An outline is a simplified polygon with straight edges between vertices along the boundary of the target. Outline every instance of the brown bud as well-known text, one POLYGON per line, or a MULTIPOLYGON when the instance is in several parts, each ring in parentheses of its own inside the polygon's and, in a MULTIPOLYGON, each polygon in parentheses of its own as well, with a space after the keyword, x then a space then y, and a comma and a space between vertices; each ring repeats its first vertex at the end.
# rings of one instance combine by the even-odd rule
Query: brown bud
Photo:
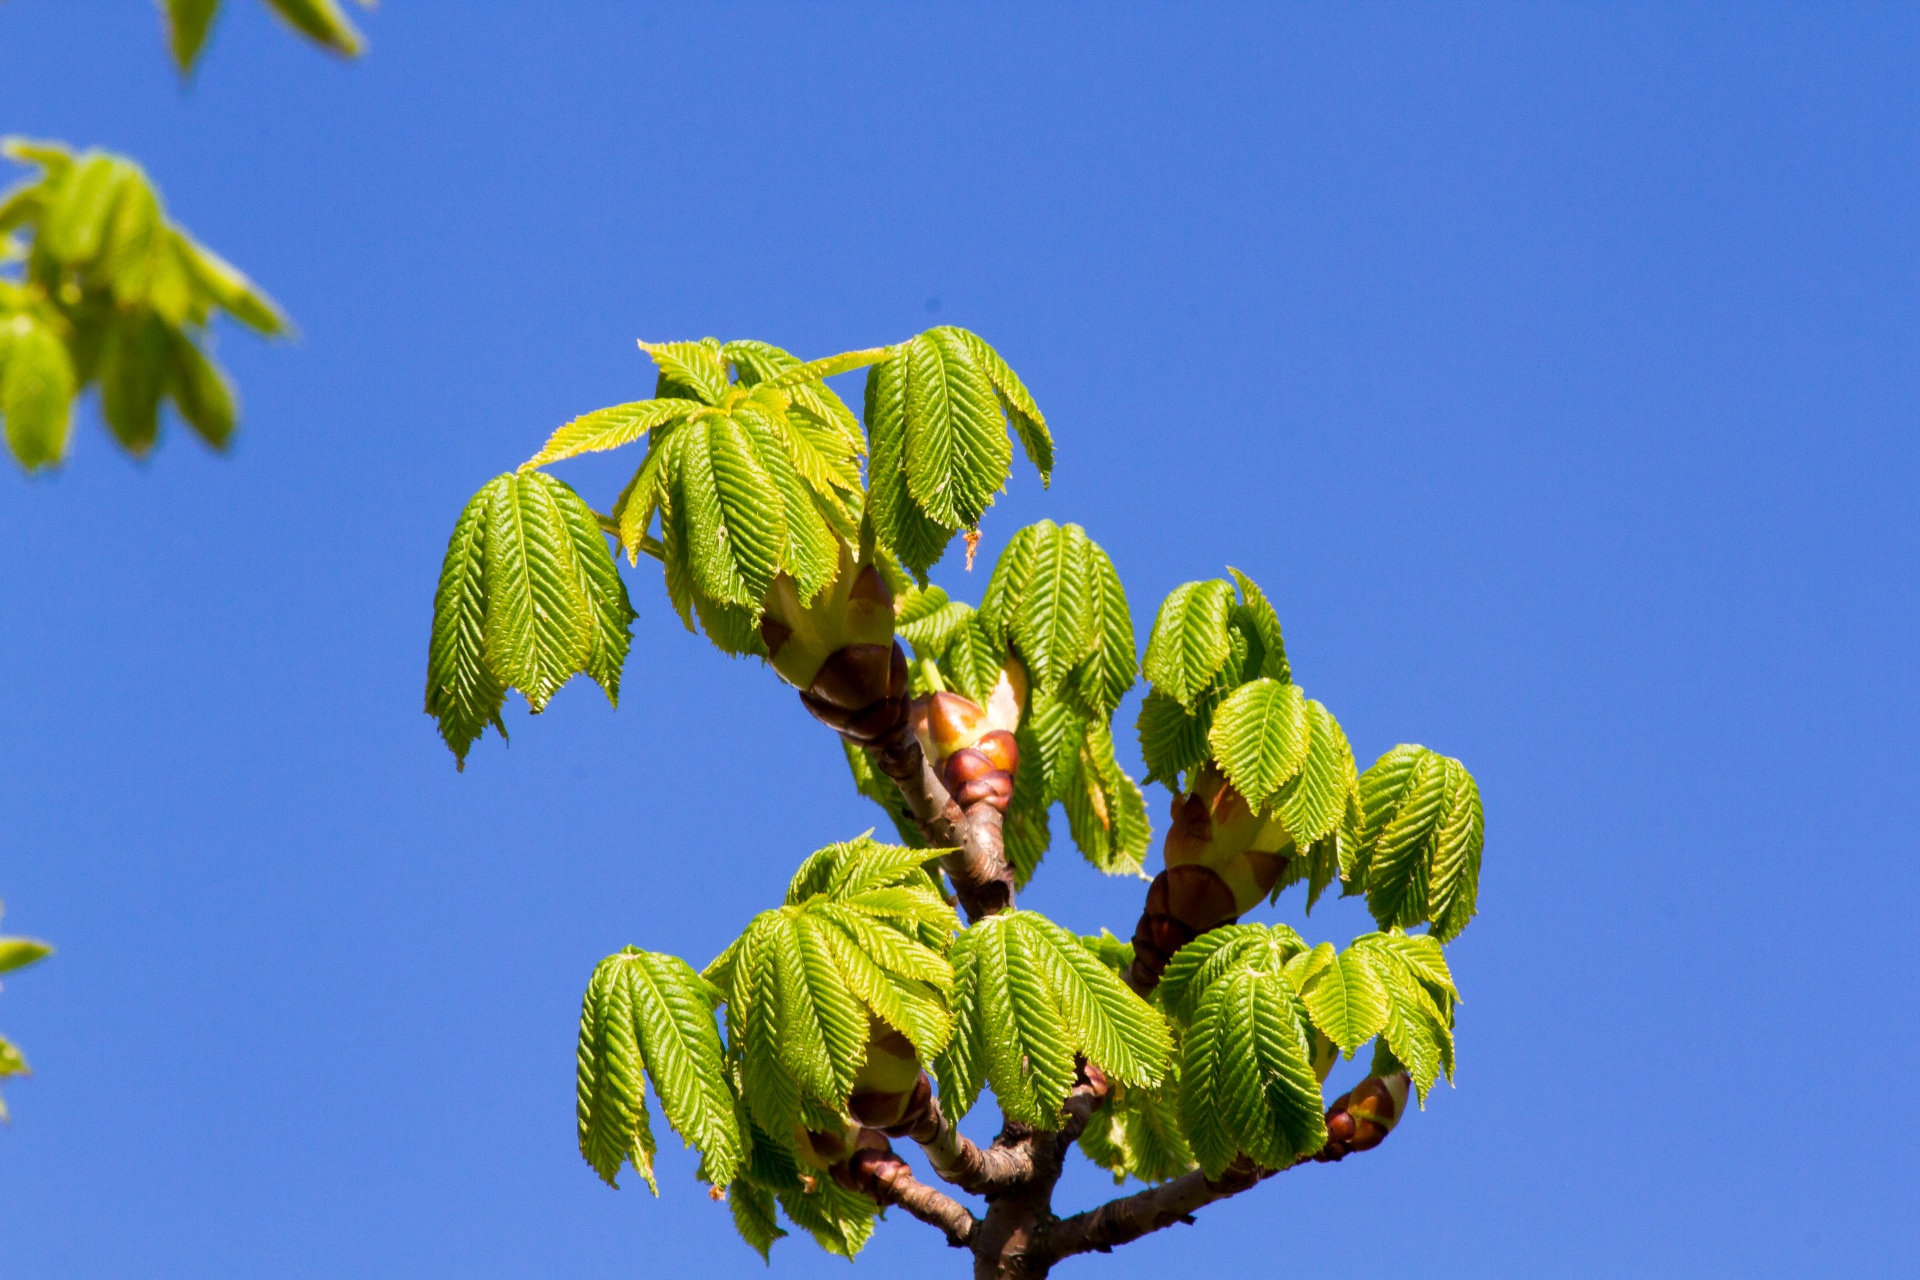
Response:
POLYGON ((945 783, 952 790, 957 790, 967 783, 996 771, 1001 768, 984 753, 972 748, 963 748, 950 756, 943 770, 945 783))
POLYGON ((984 733, 973 746, 973 750, 985 756, 997 768, 1011 775, 1017 770, 1019 759, 1019 750, 1014 735, 1001 728, 984 733))
POLYGON ((985 775, 968 781, 953 792, 953 798, 964 809, 980 803, 985 803, 1005 813, 1010 806, 1013 790, 1012 778, 1004 772, 996 770, 985 775))
POLYGON ((888 696, 894 698, 905 699, 909 689, 909 669, 905 653, 897 640, 892 642, 890 649, 888 696))
POLYGON ((830 654, 820 668, 807 692, 831 705, 850 711, 859 711, 890 695, 890 670, 893 646, 870 644, 846 644, 830 654))
POLYGON ((1199 794, 1191 794, 1183 797, 1176 796, 1172 806, 1172 822, 1163 845, 1164 858, 1168 867, 1202 863, 1209 851, 1213 834, 1212 817, 1205 801, 1199 794))
POLYGON ((905 724, 908 712, 908 700, 904 697, 890 697, 875 704, 854 718, 844 731, 845 736, 860 745, 871 745, 889 736, 905 724))
POLYGON ((759 631, 770 658, 777 658, 780 651, 792 634, 792 628, 769 613, 763 611, 759 625, 759 631))
POLYGON ((942 760, 963 748, 972 746, 985 729, 985 713, 979 706, 963 696, 948 692, 936 692, 927 698, 927 728, 933 755, 942 760))
POLYGON ((1237 919, 1239 912, 1233 891, 1218 874, 1204 865, 1171 866, 1166 873, 1168 913, 1185 924, 1197 934, 1237 919))
POLYGON ((1326 1127, 1329 1139, 1345 1143, 1353 1138, 1355 1123, 1351 1115, 1344 1111, 1337 1111, 1326 1119, 1326 1127))

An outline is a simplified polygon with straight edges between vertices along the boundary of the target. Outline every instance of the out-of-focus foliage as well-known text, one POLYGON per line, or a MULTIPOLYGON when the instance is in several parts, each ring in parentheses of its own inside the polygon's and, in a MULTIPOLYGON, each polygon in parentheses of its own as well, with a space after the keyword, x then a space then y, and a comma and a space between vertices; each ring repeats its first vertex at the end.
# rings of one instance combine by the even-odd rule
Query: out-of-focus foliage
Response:
POLYGON ((9 158, 40 170, 0 198, 0 415, 12 455, 29 471, 61 463, 69 447, 74 403, 88 388, 98 388, 100 412, 115 439, 132 455, 145 456, 158 440, 163 404, 215 449, 226 447, 237 424, 238 406, 231 382, 210 353, 209 325, 222 312, 262 335, 283 335, 290 327, 277 305, 237 269, 167 218, 159 191, 134 161, 95 149, 76 154, 63 144, 8 138, 0 147, 9 158))

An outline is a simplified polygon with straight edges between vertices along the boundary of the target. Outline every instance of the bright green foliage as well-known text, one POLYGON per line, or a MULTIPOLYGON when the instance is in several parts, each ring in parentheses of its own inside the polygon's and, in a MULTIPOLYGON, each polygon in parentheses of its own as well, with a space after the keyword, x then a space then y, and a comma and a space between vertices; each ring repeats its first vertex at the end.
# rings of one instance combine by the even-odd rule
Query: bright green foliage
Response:
MULTIPOLYGON (((52 947, 42 941, 18 937, 0 937, 0 973, 13 971, 38 962, 52 953, 52 947)), ((22 1053, 7 1039, 0 1037, 0 1079, 29 1074, 29 1067, 22 1053)), ((8 1113, 4 1101, 0 1101, 0 1120, 6 1120, 8 1113)))
MULTIPOLYGON (((729 654, 767 656, 758 625, 771 588, 787 579, 804 607, 834 582, 849 551, 870 554, 898 590, 906 587, 902 563, 922 575, 960 528, 972 529, 1010 473, 1009 421, 1045 478, 1052 451, 1044 420, 1020 380, 980 338, 963 330, 941 327, 896 346, 848 352, 807 363, 763 341, 641 343, 658 368, 654 397, 591 412, 562 425, 519 470, 516 495, 549 464, 645 441, 645 457, 597 527, 617 536, 634 565, 643 552, 663 563, 666 592, 683 622, 729 654), (871 364, 866 430, 823 379, 871 364), (872 453, 863 484, 860 457, 872 453)), ((562 592, 536 606, 495 624, 496 608, 518 607, 519 593, 493 601, 475 564, 501 533, 470 504, 450 543, 436 613, 429 709, 458 760, 496 715, 505 689, 520 688, 537 708, 573 672, 584 670, 612 689, 626 654, 609 559, 579 544, 573 559, 595 581, 578 596, 562 592), (462 640, 515 628, 518 642, 500 653, 515 669, 495 665, 494 651, 462 640), (584 609, 605 614, 589 661, 577 656, 584 609)), ((1020 615, 1022 638, 1078 702, 1109 714, 1133 676, 1131 623, 1112 563, 1070 525, 1072 545, 1061 551, 1082 574, 1070 599, 1046 597, 1020 615)), ((1128 809, 1118 769, 1098 765, 1088 773, 1089 811, 1128 809)), ((1105 860, 1123 864, 1142 840, 1123 816, 1104 827, 1105 860)), ((499 479, 481 492, 495 502, 499 479)))
POLYGON ((1209 737, 1217 709, 1232 692, 1246 683, 1263 679, 1284 687, 1292 679, 1277 614, 1255 583, 1232 568, 1233 581, 1215 580, 1183 584, 1164 599, 1149 637, 1143 670, 1153 687, 1139 714, 1138 731, 1149 778, 1179 792, 1183 775, 1210 756, 1209 737))
POLYGON ((1193 1168, 1196 1162, 1181 1125, 1177 1105, 1177 1080, 1155 1089, 1116 1085, 1106 1105, 1094 1114, 1078 1140, 1082 1150, 1096 1165, 1111 1172, 1117 1185, 1131 1176, 1149 1184, 1174 1178, 1193 1168))
POLYGON ((499 715, 507 689, 519 689, 537 714, 573 674, 585 672, 616 702, 633 612, 595 515, 569 486, 544 474, 522 472, 496 477, 471 500, 456 526, 443 566, 430 645, 426 706, 462 767, 468 748, 490 723, 506 734, 499 715))
POLYGON ((726 997, 730 1045, 740 1064, 744 1100, 756 1123, 771 1134, 786 1134, 815 1107, 844 1112, 855 1073, 864 1062, 871 1018, 897 1029, 928 1060, 944 1048, 953 1029, 946 998, 954 979, 943 950, 956 919, 921 865, 928 851, 881 845, 864 837, 814 854, 796 876, 783 907, 761 913, 706 973, 726 997))
POLYGON ((1291 929, 1238 925, 1214 930, 1178 951, 1162 979, 1162 1003, 1183 1025, 1180 1066, 1179 1115, 1197 1163, 1213 1177, 1242 1153, 1267 1168, 1282 1168, 1321 1147, 1326 1138, 1319 1083, 1311 1065, 1312 1027, 1305 1004, 1287 974, 1287 965, 1304 947, 1291 929))
POLYGON ((990 1084, 1004 1112, 1013 1120, 1044 1128, 1054 1127, 1074 1079, 1076 1053, 1122 1083, 1151 1087, 1163 1080, 1172 1048, 1161 1016, 1132 992, 1082 940, 1033 911, 1009 911, 977 921, 957 937, 949 954, 954 974, 952 1005, 955 1023, 953 1039, 935 1066, 943 1104, 955 1118, 970 1110, 984 1084, 990 1084))
POLYGON ((1342 869, 1352 886, 1365 888, 1370 910, 1382 927, 1411 927, 1431 920, 1433 934, 1444 942, 1458 936, 1475 913, 1484 834, 1483 812, 1477 785, 1461 762, 1416 745, 1402 745, 1385 754, 1359 779, 1360 815, 1354 835, 1351 865, 1342 869))
POLYGON ((0 264, 19 259, 18 275, 0 275, 0 412, 13 456, 28 470, 59 464, 68 450, 72 401, 90 385, 99 388, 102 415, 118 443, 138 457, 147 454, 159 438, 161 406, 168 404, 207 444, 224 449, 236 426, 237 408, 232 386, 206 349, 207 326, 222 312, 265 336, 283 334, 288 326, 279 309, 242 274, 167 219, 159 193, 133 161, 96 150, 75 154, 62 144, 9 138, 0 147, 9 158, 41 170, 0 198, 0 264), (13 235, 18 230, 31 236, 24 249, 13 235))
POLYGON ((808 1232, 825 1251, 851 1260, 870 1238, 878 1208, 871 1200, 841 1187, 831 1179, 804 1171, 794 1156, 790 1145, 773 1139, 749 1119, 744 1124, 750 1136, 750 1155, 746 1171, 727 1188, 735 1226, 749 1245, 766 1258, 772 1242, 789 1234, 778 1226, 773 1209, 776 1203, 791 1222, 808 1232))
POLYGON ((1359 784, 1351 749, 1341 728, 1322 703, 1305 698, 1297 685, 1262 677, 1235 690, 1216 708, 1208 738, 1211 751, 1229 780, 1254 809, 1277 811, 1297 846, 1304 848, 1332 834, 1347 814, 1359 784))
POLYGON ((1044 482, 1050 478, 1052 447, 1049 431, 1029 393, 1005 362, 977 334, 943 325, 889 349, 868 375, 865 414, 871 453, 868 474, 872 521, 881 541, 922 581, 956 532, 977 527, 980 516, 1011 475, 1011 453, 1006 427, 1010 421, 1044 482))
POLYGON ((1088 861, 1108 874, 1138 874, 1147 855, 1150 829, 1140 788, 1116 763, 1111 732, 1111 714, 1136 679, 1135 638, 1125 593, 1111 560, 1080 526, 1043 521, 1017 531, 999 557, 977 612, 934 586, 909 592, 899 602, 897 633, 913 645, 921 666, 915 692, 928 692, 927 664, 938 670, 941 685, 985 704, 1010 657, 1019 662, 1031 687, 1018 736, 1021 758, 1013 810, 1008 815, 1005 846, 1021 885, 1030 877, 1050 844, 1049 809, 1063 804, 1074 841, 1088 861))
POLYGON ((654 1143, 644 1099, 643 1066, 675 1131, 703 1153, 707 1178, 721 1186, 730 1181, 745 1159, 745 1143, 738 1125, 713 1012, 718 993, 681 959, 629 948, 602 961, 596 969, 583 1002, 577 1058, 577 1109, 580 1150, 602 1178, 612 1186, 623 1163, 630 1163, 657 1193, 652 1168, 654 1143))
MULTIPOLYGON (((364 41, 335 0, 263 0, 269 9, 301 35, 326 50, 345 57, 357 56, 364 48, 364 41)), ((170 52, 183 74, 191 71, 219 14, 222 0, 162 0, 170 52)), ((362 7, 372 8, 375 0, 360 0, 362 7)))

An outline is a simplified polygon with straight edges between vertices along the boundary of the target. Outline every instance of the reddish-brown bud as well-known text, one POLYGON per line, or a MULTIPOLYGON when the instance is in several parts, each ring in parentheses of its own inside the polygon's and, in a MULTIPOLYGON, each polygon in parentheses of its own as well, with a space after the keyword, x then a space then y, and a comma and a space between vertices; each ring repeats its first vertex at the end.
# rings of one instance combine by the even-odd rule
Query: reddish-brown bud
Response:
POLYGON ((972 746, 986 729, 985 713, 979 706, 963 696, 947 692, 936 692, 926 699, 926 729, 929 741, 923 745, 938 759, 943 760, 960 749, 972 746))
POLYGON ((950 790, 956 790, 965 784, 994 772, 1001 767, 981 751, 971 748, 963 748, 952 755, 948 760, 943 771, 945 781, 950 790))
POLYGON ((902 1118, 910 1096, 907 1092, 857 1092, 850 1095, 848 1106, 850 1113, 864 1126, 879 1129, 898 1124, 902 1118))
POLYGON ((984 733, 971 749, 981 754, 992 763, 994 767, 1011 775, 1018 769, 1019 751, 1014 735, 1001 728, 984 733))
POLYGON ((853 581, 849 595, 849 600, 880 605, 892 610, 894 599, 892 593, 876 566, 869 564, 861 569, 853 581))
POLYGON ((893 649, 898 645, 847 644, 828 655, 807 692, 831 705, 850 711, 859 711, 890 695, 890 669, 893 649))
POLYGON ((953 799, 964 809, 980 803, 985 803, 1005 813, 1010 806, 1013 790, 1013 782, 1010 776, 1004 772, 997 770, 966 782, 953 792, 953 799))
POLYGON ((1232 890, 1216 872, 1204 865, 1171 866, 1166 872, 1168 913, 1192 929, 1196 934, 1233 921, 1240 914, 1232 890))
POLYGON ((1352 1139, 1355 1128, 1355 1123, 1351 1115, 1344 1111, 1337 1111, 1326 1120, 1327 1133, 1330 1139, 1344 1143, 1352 1139))

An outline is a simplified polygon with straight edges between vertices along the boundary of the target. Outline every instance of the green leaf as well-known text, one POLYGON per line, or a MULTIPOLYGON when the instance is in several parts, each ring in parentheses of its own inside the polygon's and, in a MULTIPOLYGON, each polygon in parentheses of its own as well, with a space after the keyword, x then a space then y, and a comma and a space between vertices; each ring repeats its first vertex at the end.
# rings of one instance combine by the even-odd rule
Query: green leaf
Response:
POLYGON ((1079 1138, 1082 1151, 1099 1166, 1113 1173, 1117 1185, 1130 1176, 1150 1184, 1177 1177, 1194 1167, 1193 1153, 1181 1129, 1173 1090, 1115 1086, 1106 1105, 1095 1112, 1079 1138))
POLYGON ((783 502, 739 425, 724 417, 690 421, 680 430, 673 454, 677 484, 673 502, 686 512, 691 543, 687 548, 695 585, 710 600, 757 612, 779 565, 786 538, 783 502))
POLYGON ((905 358, 897 353, 869 369, 864 408, 869 444, 867 512, 879 543, 893 552, 907 569, 923 582, 929 568, 940 559, 955 530, 932 519, 915 502, 909 490, 905 468, 907 376, 905 358))
POLYGON ((984 706, 1000 677, 1007 658, 1006 650, 994 643, 976 612, 962 626, 956 627, 943 655, 941 666, 951 688, 984 706))
POLYGON ((976 362, 992 384, 1001 408, 1019 436, 1025 454, 1039 473, 1044 487, 1049 486, 1054 459, 1053 445, 1047 424, 1026 387, 994 349, 976 335, 966 330, 952 329, 959 335, 976 362))
POLYGON ((70 428, 71 404, 77 390, 75 372, 65 344, 51 328, 29 312, 18 312, 0 323, 0 418, 4 418, 6 437, 14 456, 28 471, 59 463, 65 455, 70 428))
POLYGON ((274 301, 263 292, 243 273, 212 250, 198 243, 176 226, 171 231, 179 257, 186 266, 197 288, 209 302, 225 310, 241 323, 266 337, 289 332, 289 323, 274 301))
POLYGON ((1406 1067, 1422 1102, 1436 1079, 1443 1073, 1451 1079, 1454 1060, 1450 996, 1441 995, 1448 1003, 1444 1007, 1401 953, 1376 937, 1356 941, 1355 948, 1378 976, 1387 994, 1388 1014, 1381 1036, 1393 1056, 1406 1067))
POLYGON ((617 1176, 623 1164, 630 1163, 657 1194, 651 1163, 655 1148, 644 1097, 644 1059, 636 1026, 632 993, 619 957, 609 957, 596 967, 583 1001, 577 1052, 577 1114, 579 1145, 582 1155, 608 1185, 617 1187, 617 1176))
POLYGON ((1034 684, 1055 694, 1072 668, 1094 652, 1099 641, 1093 609, 1092 543, 1078 525, 1057 526, 1044 520, 1033 526, 1025 553, 1031 567, 1026 586, 1013 613, 1008 630, 1013 643, 1027 667, 1034 684))
POLYGON ((1135 682, 1139 664, 1133 625, 1123 586, 1109 556, 1103 549, 1089 541, 1089 612, 1092 620, 1093 648, 1071 676, 1071 687, 1095 715, 1108 719, 1135 682))
POLYGON ((682 341, 652 344, 642 341, 638 345, 655 361, 662 383, 672 384, 691 393, 704 404, 716 405, 726 396, 729 389, 726 366, 717 346, 702 342, 682 341))
POLYGON ((638 401, 602 409, 576 417, 554 431, 540 451, 521 466, 521 470, 529 470, 587 453, 614 449, 643 438, 649 432, 700 411, 698 405, 683 399, 669 398, 638 401))
MULTIPOLYGON (((1256 812, 1266 807, 1283 785, 1295 778, 1308 757, 1312 722, 1306 701, 1298 686, 1262 677, 1235 690, 1215 711, 1208 739, 1213 755, 1232 784, 1256 812)), ((1302 805, 1303 810, 1316 816, 1317 790, 1302 805)))
POLYGON ((1207 690, 1226 663, 1232 650, 1227 628, 1228 615, 1235 602, 1233 585, 1219 579, 1184 584, 1174 589, 1162 603, 1149 639, 1143 666, 1147 679, 1185 708, 1192 711, 1199 696, 1207 690))
POLYGON ((1232 967, 1207 986, 1182 1047, 1180 1115, 1199 1165, 1215 1178, 1241 1153, 1266 1168, 1285 1168, 1298 1156, 1318 1149, 1325 1141, 1322 1098, 1302 1031, 1300 1000, 1280 969, 1258 953, 1232 967))
POLYGON ((590 642, 583 670, 603 688, 611 704, 617 706, 621 674, 630 647, 630 627, 635 614, 597 516, 569 485, 536 472, 525 479, 544 486, 552 496, 572 544, 574 562, 578 571, 577 590, 590 606, 591 631, 590 642))
POLYGON ((782 1189, 775 1192, 781 1207, 795 1224, 808 1232, 823 1249, 837 1256, 854 1259, 870 1238, 878 1207, 866 1197, 843 1188, 829 1178, 815 1179, 812 1190, 782 1189))
POLYGON ((984 590, 978 614, 982 625, 995 644, 1005 646, 1011 643, 1015 617, 1019 612, 1034 574, 1038 545, 1041 539, 1041 525, 1023 526, 1014 532, 998 558, 984 590))
POLYGON ((777 389, 795 388, 833 376, 875 364, 888 356, 892 349, 883 347, 848 352, 793 366, 766 380, 766 384, 777 389))
POLYGON ((1139 875, 1147 855, 1151 831, 1141 790, 1117 764, 1110 729, 1102 719, 1085 721, 1085 730, 1064 799, 1073 839, 1089 862, 1106 874, 1139 875))
POLYGON ((991 383, 975 363, 971 349, 956 331, 936 327, 898 347, 906 372, 904 465, 913 501, 932 519, 947 526, 974 526, 1010 473, 1011 450, 991 383))
POLYGON ((1351 878, 1365 886, 1369 909, 1382 928, 1411 927, 1431 920, 1435 936, 1444 942, 1459 934, 1474 915, 1483 839, 1483 817, 1477 785, 1460 762, 1418 746, 1397 746, 1358 779, 1363 814, 1351 878))
POLYGON ((322 48, 344 57, 354 57, 361 53, 365 46, 363 38, 334 0, 266 0, 267 5, 294 30, 322 48))
POLYGON ((737 1179, 728 1189, 729 1208, 736 1229, 743 1239, 760 1254, 764 1261, 770 1261, 770 1247, 777 1240, 789 1234, 778 1225, 775 1215, 775 1202, 773 1193, 745 1179, 737 1179))
POLYGON ((573 541, 550 478, 537 473, 515 474, 491 492, 484 546, 487 601, 484 634, 484 658, 503 685, 520 690, 535 713, 543 709, 556 691, 587 663, 593 647, 595 623, 590 605, 580 588, 580 571, 573 541))
POLYGON ((1182 790, 1181 775, 1209 758, 1211 748, 1208 740, 1212 722, 1213 706, 1206 700, 1201 701, 1195 713, 1189 713, 1171 695, 1155 689, 1143 700, 1137 721, 1137 732, 1147 770, 1146 781, 1158 781, 1169 790, 1178 793, 1182 790))
MULTIPOLYGON (((1279 797, 1278 811, 1297 848, 1303 851, 1336 831, 1358 790, 1357 772, 1350 745, 1336 720, 1319 701, 1305 701, 1309 731, 1308 750, 1298 772, 1279 797)), ((1241 691, 1256 687, 1248 684, 1241 691)))
POLYGON ((134 456, 144 457, 156 442, 159 429, 159 410, 173 343, 165 323, 150 312, 121 316, 107 328, 98 369, 102 413, 116 439, 134 456))
POLYGON ((48 944, 39 940, 19 937, 0 937, 0 973, 21 969, 42 960, 53 953, 53 948, 48 944))
POLYGON ((224 449, 230 440, 237 422, 237 405, 231 384, 217 365, 187 333, 175 330, 171 335, 163 389, 191 429, 213 448, 224 449))
POLYGON ((220 0, 165 0, 170 48, 179 70, 184 73, 191 71, 202 49, 220 5, 220 0))
POLYGON ((715 1185, 726 1186, 743 1165, 747 1152, 738 1124, 723 1051, 713 1016, 713 989, 680 958, 630 949, 609 960, 622 964, 647 1071, 668 1120, 683 1139, 703 1154, 703 1175, 715 1185))
POLYGON ((1241 601, 1231 612, 1230 621, 1250 634, 1259 643, 1259 661, 1253 664, 1246 673, 1248 677, 1263 676, 1283 682, 1289 681, 1291 677, 1279 620, 1272 606, 1256 584, 1239 570, 1229 567, 1229 572, 1239 589, 1241 601))
POLYGON ((486 537, 489 515, 500 491, 514 483, 508 475, 494 479, 470 500, 457 522, 447 550, 436 595, 424 710, 437 719, 441 733, 462 770, 468 750, 490 724, 506 737, 500 714, 506 690, 485 657, 485 629, 487 617, 486 537))
POLYGON ((1389 1012, 1387 991, 1365 955, 1351 948, 1320 970, 1301 994, 1314 1024, 1350 1058, 1357 1048, 1385 1028, 1389 1012))
POLYGON ((1177 950, 1164 972, 1158 990, 1161 1007, 1180 1025, 1193 1023, 1210 984, 1242 963, 1256 963, 1264 967, 1284 969, 1293 958, 1306 950, 1296 931, 1282 924, 1268 927, 1250 924, 1233 924, 1212 929, 1177 950))
POLYGON ((983 1079, 990 1084, 1010 1119, 1044 1128, 1056 1127, 1060 1108, 1074 1081, 1074 1055, 1082 1055, 1116 1080, 1151 1086, 1164 1076, 1172 1047, 1163 1021, 1076 937, 1032 911, 1008 911, 979 921, 957 936, 949 956, 955 971, 953 1036, 936 1066, 943 1104, 956 1119, 972 1107, 983 1079))
MULTIPOLYGON (((0 1078, 4 1078, 31 1074, 30 1068, 20 1050, 4 1037, 0 1037, 0 1078)), ((0 1119, 5 1119, 7 1114, 4 1104, 0 1104, 0 1119)))

